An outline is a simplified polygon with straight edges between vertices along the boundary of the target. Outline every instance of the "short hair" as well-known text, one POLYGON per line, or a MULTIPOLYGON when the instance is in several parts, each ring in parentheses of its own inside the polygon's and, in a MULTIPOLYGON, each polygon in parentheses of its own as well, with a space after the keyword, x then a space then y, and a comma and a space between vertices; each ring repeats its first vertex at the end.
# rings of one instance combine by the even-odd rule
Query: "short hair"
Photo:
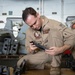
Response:
POLYGON ((26 8, 23 12, 22 15, 23 22, 24 21, 27 19, 28 15, 34 15, 36 18, 36 14, 37 12, 31 7, 26 8))

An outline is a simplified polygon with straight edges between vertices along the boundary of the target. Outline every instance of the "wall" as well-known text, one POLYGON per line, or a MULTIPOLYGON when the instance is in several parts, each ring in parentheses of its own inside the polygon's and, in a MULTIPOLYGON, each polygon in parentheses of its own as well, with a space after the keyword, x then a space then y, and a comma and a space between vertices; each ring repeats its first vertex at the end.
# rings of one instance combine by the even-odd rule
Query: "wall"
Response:
POLYGON ((64 11, 63 14, 64 12, 63 18, 65 22, 65 18, 68 16, 75 16, 75 0, 64 0, 64 11))
POLYGON ((69 16, 74 16, 75 10, 74 11, 75 4, 75 0, 0 0, 0 19, 4 19, 5 22, 6 17, 9 16, 21 16, 23 10, 27 7, 32 7, 38 11, 41 15, 44 15, 50 18, 58 20, 62 22, 65 22, 66 17, 69 16), (9 11, 10 13, 12 10, 12 15, 9 15, 9 11), (7 15, 2 15, 2 13, 7 13, 7 15))
POLYGON ((45 15, 50 18, 55 19, 61 21, 61 0, 44 0, 44 15, 45 15))
POLYGON ((21 16, 22 12, 26 7, 30 7, 30 6, 35 8, 37 11, 37 9, 39 6, 39 1, 38 0, 34 1, 36 0, 0 0, 0 19, 3 19, 5 22, 6 17, 11 16, 21 16), (9 15, 9 12, 12 11, 12 15, 9 15), (7 15, 2 15, 2 13, 7 13, 7 15))

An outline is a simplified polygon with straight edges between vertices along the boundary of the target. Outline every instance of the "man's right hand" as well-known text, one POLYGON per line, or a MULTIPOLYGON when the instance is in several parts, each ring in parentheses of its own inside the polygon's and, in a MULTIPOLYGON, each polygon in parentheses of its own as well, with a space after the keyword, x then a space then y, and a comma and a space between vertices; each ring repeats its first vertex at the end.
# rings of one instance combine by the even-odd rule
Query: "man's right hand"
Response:
POLYGON ((32 52, 36 50, 37 48, 31 41, 30 43, 30 47, 29 45, 30 49, 30 52, 32 52))

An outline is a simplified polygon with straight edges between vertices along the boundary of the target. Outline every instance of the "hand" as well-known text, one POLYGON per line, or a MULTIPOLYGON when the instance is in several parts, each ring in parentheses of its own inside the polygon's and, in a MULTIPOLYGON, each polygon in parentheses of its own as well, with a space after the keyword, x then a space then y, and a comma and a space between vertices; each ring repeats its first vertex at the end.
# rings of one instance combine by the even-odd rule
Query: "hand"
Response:
POLYGON ((47 52, 45 53, 52 55, 56 55, 60 53, 61 49, 60 47, 52 47, 44 51, 47 52))
POLYGON ((30 47, 30 51, 33 51, 37 49, 37 48, 34 44, 30 42, 30 46, 28 47, 30 47))

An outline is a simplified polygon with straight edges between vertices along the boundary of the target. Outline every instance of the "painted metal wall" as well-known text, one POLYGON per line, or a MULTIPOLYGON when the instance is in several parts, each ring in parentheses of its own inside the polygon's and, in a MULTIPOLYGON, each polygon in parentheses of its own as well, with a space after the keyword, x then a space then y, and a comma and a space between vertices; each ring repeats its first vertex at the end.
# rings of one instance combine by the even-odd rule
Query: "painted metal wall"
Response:
POLYGON ((65 20, 67 16, 74 16, 75 14, 74 15, 75 11, 74 9, 75 5, 75 0, 0 0, 0 18, 1 16, 0 20, 2 17, 6 18, 8 16, 21 16, 23 10, 27 7, 32 7, 38 11, 41 15, 44 15, 50 18, 58 20, 62 22, 65 22, 65 20), (4 13, 6 13, 6 15, 1 15, 4 13))

